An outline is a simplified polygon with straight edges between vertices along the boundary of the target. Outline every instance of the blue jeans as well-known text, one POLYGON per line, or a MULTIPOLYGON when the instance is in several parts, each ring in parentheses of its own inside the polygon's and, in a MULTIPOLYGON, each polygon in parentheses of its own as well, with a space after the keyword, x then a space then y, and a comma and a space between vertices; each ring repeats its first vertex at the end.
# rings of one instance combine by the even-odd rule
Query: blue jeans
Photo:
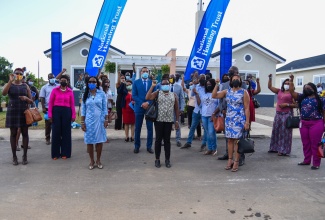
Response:
MULTIPOLYGON (((144 113, 135 113, 135 132, 134 143, 134 147, 137 149, 139 149, 141 145, 141 138, 140 140, 141 130, 142 126, 144 117, 144 113)), ((146 120, 147 134, 147 149, 151 149, 152 148, 153 134, 153 122, 148 120, 146 120)))
MULTIPOLYGON (((188 136, 187 141, 188 144, 192 144, 192 141, 194 137, 194 135, 196 128, 198 125, 201 119, 201 115, 202 114, 193 112, 192 115, 192 122, 188 136)), ((207 136, 206 138, 207 133, 204 129, 204 133, 202 141, 202 145, 206 145, 206 144, 207 136)))
POLYGON ((217 138, 213 123, 214 122, 210 120, 211 116, 202 116, 202 121, 205 133, 207 133, 207 140, 208 146, 207 144, 208 150, 215 151, 217 148, 217 143, 216 145, 217 139, 217 138))
MULTIPOLYGON (((176 142, 179 142, 181 138, 181 131, 180 122, 180 118, 179 116, 178 125, 179 125, 179 129, 175 129, 176 131, 176 142)), ((174 120, 176 123, 176 116, 174 113, 174 120)))

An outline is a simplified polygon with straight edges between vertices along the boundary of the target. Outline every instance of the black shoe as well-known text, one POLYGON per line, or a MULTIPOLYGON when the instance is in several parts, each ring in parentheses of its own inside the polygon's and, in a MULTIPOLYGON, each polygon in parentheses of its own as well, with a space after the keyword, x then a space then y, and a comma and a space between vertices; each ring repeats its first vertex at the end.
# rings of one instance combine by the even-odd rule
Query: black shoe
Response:
POLYGON ((129 142, 129 137, 127 138, 125 138, 125 142, 129 142))
POLYGON ((155 167, 160 168, 161 167, 160 162, 160 160, 155 160, 155 167))
POLYGON ((134 154, 135 152, 136 154, 139 153, 139 149, 137 148, 135 148, 134 150, 134 154))
POLYGON ((150 147, 149 149, 146 150, 151 154, 155 153, 154 152, 150 147))
POLYGON ((180 147, 180 149, 184 149, 192 147, 191 146, 191 144, 187 143, 185 144, 183 145, 185 146, 180 147))
POLYGON ((15 157, 13 157, 13 165, 16 165, 14 166, 18 165, 18 161, 17 156, 15 157))
POLYGON ((171 167, 170 160, 165 160, 165 165, 168 169, 169 168, 171 167))
POLYGON ((202 144, 200 148, 199 152, 203 152, 206 148, 206 145, 204 144, 202 144))
POLYGON ((25 157, 23 154, 22 159, 22 165, 27 165, 28 163, 26 154, 25 157))
POLYGON ((218 160, 228 160, 228 154, 226 154, 220 157, 218 157, 218 160))
POLYGON ((177 147, 181 147, 181 142, 179 141, 177 141, 177 147))
POLYGON ((134 142, 134 140, 131 136, 131 142, 134 142))
POLYGON ((300 162, 299 161, 298 165, 310 165, 310 163, 300 162))
MULTIPOLYGON (((21 148, 24 149, 23 145, 21 145, 21 148)), ((30 145, 29 147, 28 145, 28 149, 31 149, 30 145)))
POLYGON ((319 166, 311 166, 311 169, 314 170, 318 170, 319 168, 319 166))
POLYGON ((245 164, 245 160, 240 160, 239 162, 239 166, 243 166, 245 164))

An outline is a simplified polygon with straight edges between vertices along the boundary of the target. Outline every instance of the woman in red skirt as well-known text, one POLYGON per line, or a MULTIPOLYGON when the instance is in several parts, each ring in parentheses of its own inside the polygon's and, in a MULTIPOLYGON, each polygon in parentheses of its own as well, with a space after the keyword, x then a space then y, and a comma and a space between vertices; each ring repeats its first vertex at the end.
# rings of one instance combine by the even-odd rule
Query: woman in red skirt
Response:
POLYGON ((122 115, 125 133, 125 142, 129 142, 129 141, 133 142, 134 140, 134 132, 135 118, 135 114, 132 106, 134 105, 134 101, 132 99, 132 82, 131 80, 127 80, 126 83, 127 94, 125 94, 125 103, 122 103, 122 115), (131 129, 131 138, 129 138, 129 126, 131 129))
MULTIPOLYGON (((250 113, 250 118, 249 122, 251 126, 251 122, 255 122, 255 109, 253 101, 253 96, 256 95, 261 92, 260 84, 259 79, 258 77, 256 80, 257 86, 256 90, 253 89, 249 80, 245 80, 247 87, 247 91, 250 97, 250 103, 249 107, 250 113)), ((251 128, 250 129, 251 131, 251 128)))

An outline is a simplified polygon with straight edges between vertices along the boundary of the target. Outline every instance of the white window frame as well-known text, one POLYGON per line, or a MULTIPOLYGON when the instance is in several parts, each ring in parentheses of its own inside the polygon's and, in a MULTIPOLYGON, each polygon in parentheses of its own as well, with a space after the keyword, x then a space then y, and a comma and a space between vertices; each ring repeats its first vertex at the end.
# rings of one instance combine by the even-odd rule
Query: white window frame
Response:
POLYGON ((258 79, 259 77, 259 71, 257 70, 239 70, 239 76, 241 74, 245 74, 245 76, 244 80, 246 80, 248 74, 255 74, 256 76, 255 81, 257 77, 258 79))
POLYGON ((243 60, 247 63, 248 63, 252 62, 253 58, 253 57, 250 53, 246 53, 245 55, 244 53, 243 60), (248 54, 251 58, 250 62, 249 60, 248 62, 245 58, 248 54))
POLYGON ((69 73, 70 77, 70 84, 73 88, 74 89, 76 89, 71 83, 74 82, 74 69, 84 69, 84 73, 85 71, 85 66, 83 65, 71 65, 70 70, 70 75, 69 73))
POLYGON ((303 80, 304 82, 304 76, 298 76, 297 78, 296 76, 296 81, 295 86, 298 87, 303 87, 304 83, 303 80), (298 79, 302 79, 301 84, 302 85, 298 85, 298 79))
MULTIPOLYGON (((319 82, 320 84, 320 78, 323 77, 325 77, 325 74, 320 74, 316 75, 313 75, 313 82, 316 86, 319 82), (315 78, 318 77, 319 79, 316 83, 315 81, 315 78)), ((324 83, 322 83, 323 88, 324 88, 325 85, 323 85, 324 83)))

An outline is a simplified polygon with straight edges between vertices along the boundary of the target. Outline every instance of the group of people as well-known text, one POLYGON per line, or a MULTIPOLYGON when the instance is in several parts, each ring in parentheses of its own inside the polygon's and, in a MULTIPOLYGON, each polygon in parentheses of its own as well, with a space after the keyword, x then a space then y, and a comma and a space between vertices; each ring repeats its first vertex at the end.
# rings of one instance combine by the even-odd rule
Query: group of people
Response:
MULTIPOLYGON (((211 78, 211 74, 192 73, 188 89, 184 84, 175 74, 167 74, 163 75, 160 83, 150 79, 148 67, 141 68, 139 79, 135 79, 135 67, 132 77, 130 73, 120 74, 116 85, 118 96, 116 102, 116 107, 119 121, 115 121, 115 129, 120 130, 124 125, 125 135, 125 142, 134 142, 134 153, 139 153, 141 145, 141 131, 146 110, 155 99, 158 104, 158 116, 155 122, 146 119, 147 138, 146 143, 146 150, 151 154, 155 154, 155 164, 157 168, 161 167, 160 158, 162 145, 165 152, 165 166, 170 169, 171 144, 170 139, 172 130, 176 129, 176 145, 182 149, 186 149, 191 147, 195 131, 201 140, 201 146, 200 151, 204 151, 204 155, 217 155, 217 137, 213 122, 213 117, 224 117, 225 127, 224 133, 226 138, 226 154, 217 159, 228 161, 224 169, 236 172, 245 162, 245 154, 238 154, 238 140, 251 129, 251 123, 255 121, 255 110, 252 97, 261 91, 259 79, 254 82, 249 76, 245 81, 240 77, 238 68, 233 65, 221 80, 211 78), (188 96, 187 108, 189 121, 189 132, 186 142, 182 147, 180 140, 181 138, 180 119, 186 105, 184 93, 188 96), (153 151, 153 124, 155 129, 155 139, 153 151), (201 129, 201 121, 203 126, 203 136, 201 129)), ((293 115, 293 108, 300 108, 301 118, 300 129, 305 159, 298 165, 312 165, 311 169, 319 169, 320 159, 317 155, 317 145, 321 138, 324 130, 324 119, 325 101, 318 96, 316 85, 309 83, 304 86, 303 94, 295 93, 293 83, 293 76, 285 80, 280 88, 272 87, 272 75, 269 74, 268 88, 278 96, 269 153, 276 153, 280 156, 290 155, 292 142, 292 129, 285 126, 288 117, 293 115)), ((59 158, 66 159, 71 157, 71 124, 76 118, 74 98, 68 75, 64 75, 65 69, 56 77, 52 74, 47 75, 49 82, 43 86, 39 94, 41 100, 43 111, 47 115, 45 132, 46 144, 51 144, 51 156, 54 161, 59 158)), ((109 80, 105 74, 98 77, 93 76, 81 77, 75 86, 83 90, 80 96, 81 114, 81 128, 85 132, 84 139, 90 159, 89 169, 96 167, 102 169, 101 154, 104 142, 107 142, 106 129, 109 122, 109 115, 114 105, 109 80), (94 156, 94 145, 96 153, 96 162, 94 156)), ((34 102, 30 88, 22 82, 23 70, 18 67, 10 77, 9 82, 4 86, 3 95, 9 95, 9 102, 6 120, 6 127, 10 128, 10 140, 13 156, 13 164, 18 165, 16 138, 18 128, 20 128, 23 138, 23 147, 24 151, 22 164, 27 164, 28 134, 28 126, 25 120, 24 112, 28 105, 34 102)))

